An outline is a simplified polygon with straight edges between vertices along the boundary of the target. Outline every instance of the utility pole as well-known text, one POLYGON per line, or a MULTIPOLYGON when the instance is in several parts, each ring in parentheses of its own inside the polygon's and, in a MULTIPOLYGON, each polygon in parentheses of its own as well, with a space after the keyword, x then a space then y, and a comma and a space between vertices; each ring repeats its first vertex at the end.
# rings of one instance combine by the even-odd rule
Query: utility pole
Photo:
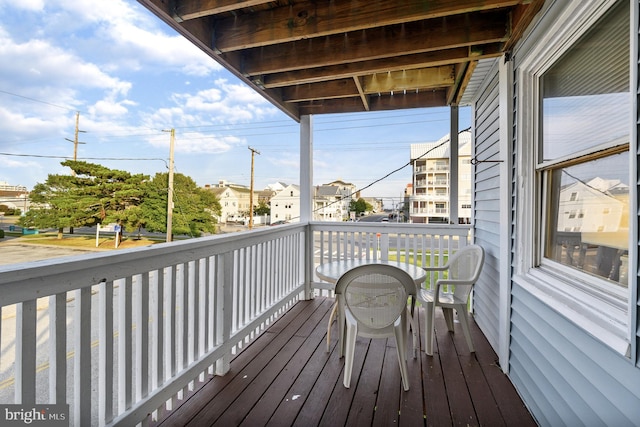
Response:
POLYGON ((258 151, 250 147, 247 148, 251 151, 251 165, 250 188, 250 204, 249 217, 250 215, 249 222, 249 229, 253 229, 253 204, 254 182, 254 155, 256 154, 261 155, 258 151))
POLYGON ((175 130, 173 127, 170 131, 164 130, 162 131, 166 132, 170 132, 171 136, 170 141, 170 155, 169 164, 168 187, 167 215, 167 221, 166 242, 172 241, 172 228, 173 206, 173 201, 174 161, 175 130))
MULTIPOLYGON (((78 144, 85 144, 85 142, 80 142, 78 139, 78 134, 81 132, 85 133, 84 132, 86 131, 79 130, 79 111, 77 111, 76 114, 75 129, 74 136, 74 140, 71 140, 67 138, 65 138, 66 140, 71 142, 74 143, 74 155, 73 160, 75 161, 77 160, 77 156, 78 144)), ((70 234, 74 234, 74 229, 72 225, 70 228, 70 234)), ((75 176, 76 174, 75 170, 72 169, 72 176, 75 176)))
MULTIPOLYGON (((75 125, 74 140, 73 140, 66 138, 64 139, 73 143, 74 143, 74 155, 73 160, 76 161, 77 159, 78 144, 85 144, 85 142, 80 142, 78 139, 78 135, 81 131, 83 133, 86 131, 79 130, 79 112, 76 112, 76 120, 75 125)), ((72 170, 72 173, 75 177, 75 171, 72 170)))

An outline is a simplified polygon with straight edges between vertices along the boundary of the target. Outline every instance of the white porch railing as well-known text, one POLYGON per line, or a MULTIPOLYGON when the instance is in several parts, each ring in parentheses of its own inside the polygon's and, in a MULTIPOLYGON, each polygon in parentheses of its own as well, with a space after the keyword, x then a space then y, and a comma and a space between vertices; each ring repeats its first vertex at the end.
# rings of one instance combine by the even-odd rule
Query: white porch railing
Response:
MULTIPOLYGON (((313 246, 310 250, 313 255, 313 266, 336 260, 360 258, 374 260, 395 260, 401 263, 423 266, 444 264, 449 253, 471 243, 470 226, 452 225, 419 225, 400 223, 365 222, 355 223, 351 222, 331 223, 314 222, 310 224, 310 232, 313 237, 313 246)), ((312 286, 320 295, 327 289, 333 289, 333 285, 322 282, 314 275, 312 286)), ((435 283, 432 276, 426 282, 435 283)))
POLYGON ((209 376, 227 372, 232 355, 253 340, 276 318, 315 287, 319 292, 329 288, 314 277, 313 268, 321 262, 352 257, 391 259, 425 265, 434 261, 428 257, 441 255, 469 243, 469 227, 368 223, 313 223, 290 225, 114 252, 93 254, 0 267, 0 343, 0 403, 43 404, 70 403, 71 425, 143 425, 158 419, 201 386, 209 376))

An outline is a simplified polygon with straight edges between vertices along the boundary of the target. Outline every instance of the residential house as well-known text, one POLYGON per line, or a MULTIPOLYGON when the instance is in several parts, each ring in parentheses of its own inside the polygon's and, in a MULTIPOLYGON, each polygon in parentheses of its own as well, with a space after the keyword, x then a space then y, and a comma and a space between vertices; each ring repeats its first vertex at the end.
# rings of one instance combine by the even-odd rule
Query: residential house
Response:
POLYGON ((249 215, 250 199, 250 190, 248 187, 235 184, 231 184, 225 181, 220 181, 218 186, 205 185, 205 189, 212 191, 218 197, 221 207, 221 214, 219 220, 221 223, 234 222, 244 222, 249 215))
POLYGON ((261 191, 257 192, 257 197, 258 203, 270 204, 271 199, 273 196, 287 187, 287 184, 280 182, 275 182, 277 183, 270 184, 261 191))
POLYGON ((352 200, 357 200, 356 188, 354 184, 348 183, 341 180, 337 180, 330 183, 320 185, 315 187, 313 201, 313 206, 314 219, 320 221, 344 221, 349 219, 349 207, 352 200))
POLYGON ((412 183, 413 193, 410 198, 409 211, 410 218, 412 223, 450 223, 450 203, 452 179, 452 173, 456 172, 457 182, 457 196, 458 219, 460 223, 469 223, 471 214, 471 130, 464 130, 458 134, 458 155, 457 168, 452 168, 451 161, 451 145, 450 136, 446 135, 436 142, 430 143, 410 144, 410 158, 413 170, 412 175, 412 183))
POLYGON ((271 223, 282 221, 291 222, 300 222, 300 188, 298 185, 292 184, 284 188, 271 198, 271 223))

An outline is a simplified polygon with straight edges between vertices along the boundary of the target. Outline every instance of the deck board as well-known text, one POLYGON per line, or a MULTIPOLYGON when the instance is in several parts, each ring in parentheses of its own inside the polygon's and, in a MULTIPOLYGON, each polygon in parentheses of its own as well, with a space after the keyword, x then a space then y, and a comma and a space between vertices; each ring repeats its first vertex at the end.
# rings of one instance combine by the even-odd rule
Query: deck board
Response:
MULTIPOLYGON (((333 299, 317 298, 298 303, 234 358, 229 373, 221 377, 213 376, 196 392, 158 423, 163 427, 191 425, 251 426, 380 425, 420 426, 467 425, 506 426, 511 425, 532 426, 536 425, 507 377, 497 365, 497 357, 477 326, 473 323, 472 330, 476 353, 470 354, 458 324, 454 335, 447 332, 442 312, 437 311, 434 357, 426 356, 421 350, 414 359, 410 337, 407 348, 410 391, 403 392, 394 339, 357 339, 350 389, 343 387, 343 359, 338 357, 337 333, 332 333, 330 352, 326 351, 326 324, 333 303, 333 299)), ((420 309, 420 337, 423 341, 424 312, 420 309)))

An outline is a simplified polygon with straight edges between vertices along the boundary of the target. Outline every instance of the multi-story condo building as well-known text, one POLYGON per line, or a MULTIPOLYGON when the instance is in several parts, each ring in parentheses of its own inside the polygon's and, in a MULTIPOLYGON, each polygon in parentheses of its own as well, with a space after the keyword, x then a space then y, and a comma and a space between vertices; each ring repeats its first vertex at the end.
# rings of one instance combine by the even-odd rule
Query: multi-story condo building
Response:
MULTIPOLYGON (((447 135, 436 142, 430 143, 411 144, 411 162, 413 167, 412 182, 413 193, 410 198, 409 209, 410 218, 413 223, 449 223, 450 203, 450 137, 447 135)), ((459 133, 458 168, 458 215, 460 223, 469 223, 471 214, 471 134, 468 129, 459 133)))

